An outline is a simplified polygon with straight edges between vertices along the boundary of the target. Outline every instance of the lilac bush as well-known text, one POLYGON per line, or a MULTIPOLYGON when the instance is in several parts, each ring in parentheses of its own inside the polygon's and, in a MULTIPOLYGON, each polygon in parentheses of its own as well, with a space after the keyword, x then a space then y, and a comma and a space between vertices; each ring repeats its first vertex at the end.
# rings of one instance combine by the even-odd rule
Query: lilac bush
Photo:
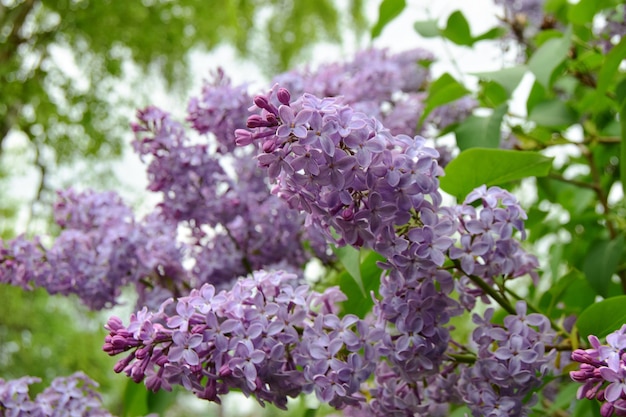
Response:
MULTIPOLYGON (((123 301, 122 289, 133 287, 134 312, 129 318, 109 316, 103 352, 118 359, 113 370, 152 392, 184 390, 203 400, 220 404, 230 392, 240 392, 262 404, 288 409, 289 399, 309 395, 345 416, 501 416, 626 415, 626 327, 609 335, 605 346, 593 332, 605 330, 606 311, 615 311, 615 323, 626 319, 618 296, 626 291, 623 207, 614 201, 615 189, 626 176, 617 172, 623 108, 616 105, 625 93, 620 54, 626 45, 620 27, 623 5, 582 1, 577 4, 534 1, 495 1, 505 9, 503 19, 524 51, 525 64, 480 76, 478 91, 472 91, 448 73, 436 79, 429 68, 436 56, 420 48, 398 53, 370 48, 346 62, 297 69, 275 76, 269 89, 255 94, 248 85, 234 85, 222 70, 216 71, 197 97, 190 99, 184 122, 152 105, 138 111, 132 127, 134 150, 146 165, 149 191, 157 194, 160 202, 141 218, 113 192, 62 190, 53 216, 60 230, 57 238, 21 236, 0 242, 0 283, 78 297, 88 308, 101 311, 123 301), (535 76, 527 104, 528 120, 509 111, 510 98, 526 72, 535 76), (559 168, 546 154, 563 152, 563 143, 576 149, 559 168), (521 203, 517 196, 520 182, 534 190, 536 201, 521 203), (568 127, 575 124, 583 130, 584 140, 574 140, 568 127), (457 144, 443 143, 439 137, 451 135, 457 144), (575 397, 571 387, 583 383, 575 397), (589 346, 577 335, 589 336, 589 346)), ((33 376, 0 383, 0 412, 10 415, 52 415, 36 407, 101 412, 94 385, 81 375, 57 382, 34 400, 27 395, 33 376)), ((429 30, 463 47, 500 36, 501 27, 476 36, 464 31, 462 14, 454 13, 445 26, 427 21, 429 30)))

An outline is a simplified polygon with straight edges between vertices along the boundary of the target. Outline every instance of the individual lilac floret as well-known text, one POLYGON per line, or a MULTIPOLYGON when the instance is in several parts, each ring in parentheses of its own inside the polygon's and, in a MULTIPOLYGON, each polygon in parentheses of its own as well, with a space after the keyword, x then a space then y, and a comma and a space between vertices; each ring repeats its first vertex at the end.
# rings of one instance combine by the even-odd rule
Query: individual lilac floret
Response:
POLYGON ((583 384, 577 392, 577 399, 586 398, 590 400, 595 398, 602 403, 601 410, 601 415, 605 417, 626 415, 626 363, 623 356, 626 351, 626 324, 606 337, 606 344, 602 344, 596 336, 590 335, 588 339, 592 347, 588 349, 578 349, 573 352, 571 357, 573 361, 580 363, 579 370, 570 372, 570 377, 575 381, 583 384))
POLYGON ((281 408, 286 408, 287 398, 314 391, 319 399, 337 408, 359 403, 362 399, 358 393, 360 386, 372 373, 377 357, 376 345, 382 336, 380 331, 351 314, 338 318, 335 303, 346 298, 334 287, 323 293, 314 292, 306 285, 299 285, 296 275, 281 271, 271 272, 258 271, 251 276, 237 281, 231 290, 218 292, 208 284, 175 301, 175 314, 167 314, 167 302, 156 313, 144 309, 131 316, 130 324, 126 327, 118 317, 111 317, 106 326, 109 332, 103 349, 110 355, 128 354, 115 365, 115 372, 124 372, 136 382, 143 380, 148 388, 154 391, 161 389, 170 390, 172 385, 181 385, 200 398, 217 402, 232 389, 238 389, 248 396, 253 396, 262 404, 269 402, 281 408))
POLYGON ((527 314, 526 302, 518 301, 516 305, 516 315, 510 315, 505 318, 503 327, 492 323, 493 309, 487 309, 483 318, 474 314, 473 321, 478 325, 471 336, 478 348, 477 360, 473 365, 462 370, 457 386, 463 400, 471 410, 474 417, 491 416, 503 416, 514 417, 527 415, 536 398, 535 389, 541 385, 544 377, 549 373, 556 351, 552 350, 546 354, 546 347, 554 344, 555 336, 546 317, 537 313, 527 314))
POLYGON ((0 415, 10 417, 70 417, 74 416, 95 417, 112 417, 110 413, 102 407, 101 395, 95 390, 99 385, 80 371, 68 377, 60 377, 53 380, 51 385, 33 399, 29 395, 29 385, 42 381, 38 378, 30 377, 24 377, 14 380, 6 381, 0 378, 0 415))

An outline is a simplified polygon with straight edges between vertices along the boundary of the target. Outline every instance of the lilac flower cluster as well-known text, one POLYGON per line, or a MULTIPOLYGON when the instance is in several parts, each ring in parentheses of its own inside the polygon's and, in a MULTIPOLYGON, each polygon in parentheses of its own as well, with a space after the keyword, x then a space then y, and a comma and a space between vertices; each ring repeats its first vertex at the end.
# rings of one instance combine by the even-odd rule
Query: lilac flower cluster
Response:
MULTIPOLYGON (((278 264, 293 271, 300 270, 310 257, 303 243, 308 241, 313 252, 323 260, 328 260, 326 243, 314 235, 302 230, 304 218, 296 211, 290 210, 282 200, 270 194, 263 172, 251 164, 251 156, 245 151, 238 155, 231 152, 227 161, 211 154, 208 143, 193 144, 187 135, 184 126, 171 118, 169 114, 157 108, 150 107, 138 113, 139 122, 132 126, 136 134, 135 149, 144 158, 149 158, 149 191, 162 193, 163 200, 158 207, 172 223, 187 225, 190 232, 188 243, 189 257, 194 260, 191 272, 195 287, 208 282, 218 286, 228 284, 236 277, 246 275, 255 270, 278 264)), ((218 93, 212 94, 212 89, 205 88, 202 102, 226 97, 222 85, 217 85, 218 93)), ((230 140, 234 145, 234 137, 231 132, 230 140)), ((202 119, 208 123, 206 113, 202 119)))
POLYGON ((419 121, 424 111, 426 95, 425 91, 430 77, 428 66, 434 61, 434 55, 426 50, 418 48, 393 54, 386 50, 370 49, 358 53, 351 62, 322 65, 314 71, 309 69, 291 71, 275 77, 273 82, 282 86, 288 90, 295 96, 300 96, 306 93, 321 97, 342 97, 342 103, 379 120, 393 135, 404 134, 412 136, 424 132, 429 126, 441 130, 452 123, 464 120, 479 103, 468 96, 456 102, 444 105, 427 117, 425 122, 420 125, 419 121))
POLYGON ((248 113, 247 109, 252 98, 248 93, 245 85, 233 86, 230 80, 225 74, 222 69, 218 69, 214 76, 212 81, 205 83, 201 96, 192 98, 188 104, 188 113, 187 120, 191 123, 194 130, 201 134, 212 133, 218 144, 216 151, 221 154, 231 153, 234 149, 233 133, 236 129, 245 127, 245 123, 248 113))
POLYGON ((68 377, 60 377, 53 380, 50 386, 41 393, 37 395, 35 399, 31 399, 29 393, 29 385, 42 381, 38 378, 32 377, 24 377, 14 380, 6 381, 0 378, 0 415, 8 417, 68 417, 73 416, 96 417, 111 417, 110 413, 103 408, 100 395, 96 390, 99 385, 80 371, 68 377))
POLYGON ((469 309, 473 308, 474 301, 471 295, 483 295, 481 290, 472 290, 467 287, 469 283, 468 275, 473 275, 481 278, 490 285, 494 285, 494 276, 509 279, 529 274, 537 283, 538 277, 535 271, 538 266, 538 259, 522 248, 519 240, 515 238, 514 232, 518 231, 523 239, 525 238, 524 221, 527 217, 525 212, 511 193, 498 187, 481 186, 470 193, 462 204, 455 207, 459 228, 459 246, 452 246, 449 250, 450 259, 455 260, 464 276, 457 282, 457 288, 465 287, 460 292, 463 296, 462 300, 469 309), (475 202, 479 203, 478 207, 474 207, 475 202))
POLYGON ((361 385, 372 373, 376 359, 376 345, 382 336, 381 331, 352 315, 338 316, 336 302, 346 298, 337 288, 331 288, 322 293, 311 291, 307 285, 296 286, 297 276, 283 271, 271 272, 257 271, 252 276, 238 280, 230 290, 217 293, 212 285, 207 284, 176 301, 176 314, 168 315, 164 307, 154 313, 143 309, 131 317, 130 324, 126 327, 118 317, 110 317, 106 327, 110 332, 103 349, 110 355, 131 352, 115 366, 115 372, 124 372, 138 382, 143 380, 150 390, 171 389, 172 384, 182 385, 200 398, 220 402, 220 397, 235 388, 249 396, 254 396, 260 403, 269 402, 281 408, 286 408, 287 397, 294 397, 303 392, 315 392, 319 399, 339 408, 362 401, 358 391, 361 385))
POLYGON ((606 337, 606 344, 601 344, 597 336, 590 335, 588 339, 592 347, 588 349, 578 349, 573 352, 571 357, 573 361, 580 363, 579 370, 570 372, 571 380, 584 384, 578 389, 577 398, 596 399, 603 403, 600 410, 602 417, 609 417, 614 415, 621 416, 626 415, 626 364, 625 360, 626 346, 626 324, 606 337))
POLYGON ((257 143, 261 153, 257 158, 275 182, 274 192, 287 200, 291 207, 307 212, 307 223, 340 245, 373 248, 387 259, 383 266, 387 271, 381 279, 380 297, 375 309, 381 327, 386 326, 387 335, 380 347, 381 354, 387 357, 397 374, 411 383, 436 372, 442 361, 449 339, 449 331, 444 326, 452 315, 461 313, 458 304, 449 295, 454 286, 451 273, 439 269, 444 263, 446 251, 454 244, 451 236, 456 230, 455 218, 442 209, 437 177, 441 172, 436 160, 436 150, 426 147, 423 137, 394 136, 377 121, 342 104, 339 99, 331 98, 320 99, 307 93, 295 102, 285 88, 275 88, 268 95, 255 97, 255 104, 261 111, 249 118, 248 125, 254 131, 237 131, 239 144, 257 143))
POLYGON ((557 351, 552 350, 546 354, 546 347, 554 343, 555 335, 547 318, 543 315, 534 313, 528 315, 525 301, 518 301, 516 305, 516 314, 505 317, 503 327, 492 324, 493 309, 488 309, 482 318, 475 314, 473 320, 477 325, 472 337, 478 348, 477 359, 473 365, 462 370, 457 385, 464 402, 471 410, 474 417, 515 417, 528 415, 531 406, 536 399, 535 389, 541 385, 544 377, 549 371, 557 351))
POLYGON ((20 286, 25 289, 42 287, 52 294, 75 294, 91 309, 101 309, 114 303, 124 285, 137 282, 143 278, 167 274, 171 280, 179 277, 183 270, 181 263, 182 256, 175 244, 175 229, 167 229, 166 224, 154 217, 149 221, 141 223, 135 221, 132 210, 113 192, 97 193, 89 191, 79 193, 70 189, 59 193, 59 198, 54 211, 55 220, 63 229, 50 248, 46 249, 38 240, 28 241, 22 236, 6 243, 0 242, 0 282, 20 286))

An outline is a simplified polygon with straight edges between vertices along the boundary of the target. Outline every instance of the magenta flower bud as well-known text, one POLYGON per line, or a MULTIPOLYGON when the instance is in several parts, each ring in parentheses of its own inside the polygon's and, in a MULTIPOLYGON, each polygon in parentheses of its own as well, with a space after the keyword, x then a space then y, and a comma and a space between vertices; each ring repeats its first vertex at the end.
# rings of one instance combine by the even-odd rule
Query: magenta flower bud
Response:
POLYGON ((275 114, 270 113, 268 114, 267 114, 265 118, 267 122, 267 127, 276 126, 279 124, 278 120, 275 114))
POLYGON ((262 147, 264 152, 266 153, 270 153, 274 151, 275 150, 277 145, 275 140, 270 139, 265 142, 264 142, 262 147))
POLYGON ((238 146, 244 146, 248 145, 252 143, 254 139, 252 133, 247 130, 243 129, 238 129, 236 130, 235 131, 235 141, 238 146))
POLYGON ((291 96, 288 90, 284 88, 280 88, 277 92, 277 97, 280 102, 285 105, 289 105, 290 104, 291 96))
POLYGON ((248 128, 252 128, 265 127, 267 124, 266 120, 261 116, 259 115, 252 115, 248 117, 247 122, 247 126, 248 128))

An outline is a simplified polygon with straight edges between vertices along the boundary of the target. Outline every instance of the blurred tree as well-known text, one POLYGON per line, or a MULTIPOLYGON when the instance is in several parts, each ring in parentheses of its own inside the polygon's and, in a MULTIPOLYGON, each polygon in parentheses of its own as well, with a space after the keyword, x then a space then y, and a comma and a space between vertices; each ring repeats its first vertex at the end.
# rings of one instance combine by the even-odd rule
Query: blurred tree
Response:
MULTIPOLYGON (((49 172, 78 160, 106 159, 120 155, 128 123, 139 103, 140 88, 128 85, 128 65, 140 75, 134 78, 144 81, 148 74, 163 76, 169 94, 183 89, 187 80, 188 54, 193 47, 208 50, 225 43, 233 45, 241 54, 256 59, 268 74, 287 68, 314 43, 322 40, 339 41, 346 25, 360 32, 365 28, 363 0, 350 0, 345 11, 332 0, 307 1, 279 0, 223 0, 218 2, 201 0, 151 0, 133 1, 111 0, 0 0, 0 156, 6 152, 6 139, 12 134, 20 137, 28 150, 18 165, 36 166, 40 174, 36 200, 47 195, 46 179, 49 172)), ((0 191, 0 217, 13 219, 15 209, 5 192, 0 191)), ((6 187, 6 178, 16 175, 14 164, 1 164, 0 175, 6 187)), ((0 226, 0 235, 10 235, 13 228, 6 219, 0 226)))

